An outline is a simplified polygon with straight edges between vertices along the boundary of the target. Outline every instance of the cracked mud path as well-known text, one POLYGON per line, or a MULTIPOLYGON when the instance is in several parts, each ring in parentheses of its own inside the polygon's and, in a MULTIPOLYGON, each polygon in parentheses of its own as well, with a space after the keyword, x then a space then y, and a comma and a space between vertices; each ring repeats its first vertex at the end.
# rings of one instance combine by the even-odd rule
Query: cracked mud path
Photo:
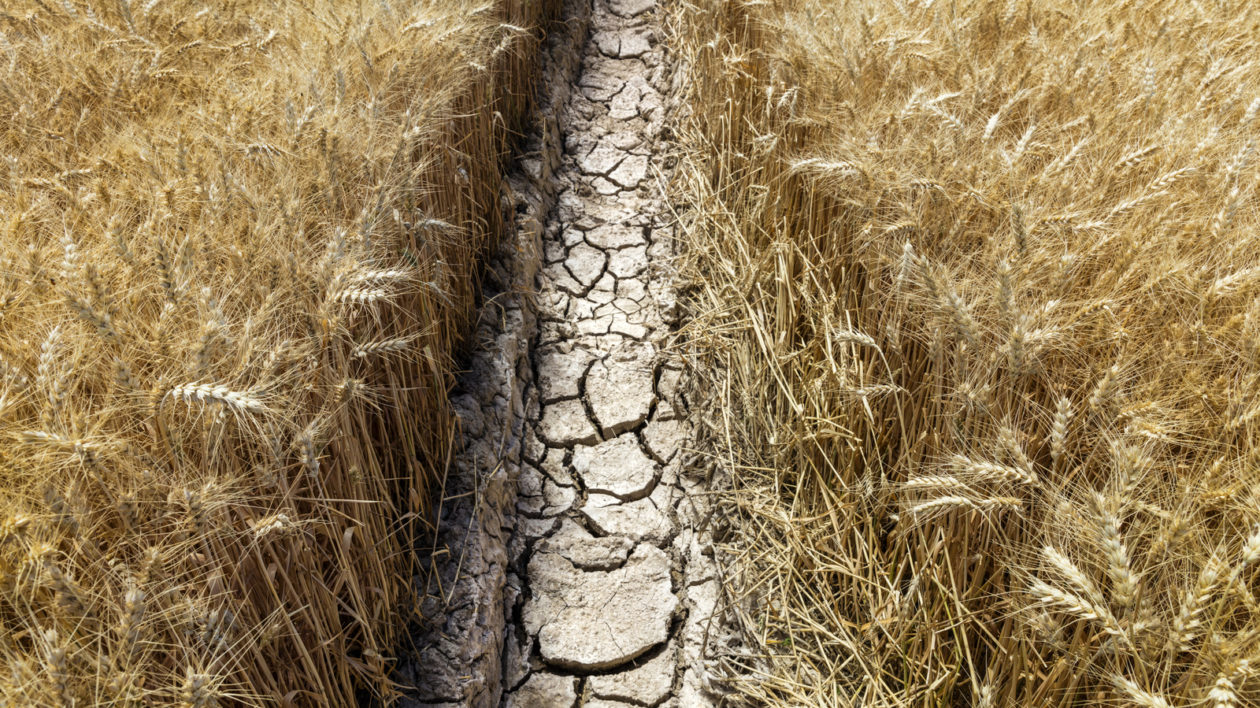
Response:
POLYGON ((675 76, 660 44, 656 0, 565 0, 564 17, 546 41, 539 127, 501 202, 516 231, 490 264, 474 354, 452 400, 461 422, 463 445, 452 461, 441 500, 437 539, 419 558, 431 570, 420 578, 424 627, 398 671, 400 685, 411 687, 402 706, 556 708, 628 706, 704 707, 717 704, 705 676, 705 645, 718 629, 713 619, 719 591, 702 476, 687 450, 690 431, 682 362, 666 348, 678 315, 673 283, 674 227, 664 210, 664 140, 675 76))
POLYGON ((698 529, 705 514, 701 481, 689 478, 684 451, 689 430, 681 382, 683 367, 662 348, 676 315, 671 272, 673 233, 661 207, 662 137, 671 72, 659 44, 655 0, 595 0, 576 87, 561 110, 563 150, 555 176, 559 196, 543 233, 543 267, 538 280, 539 333, 533 353, 534 393, 529 399, 515 525, 508 547, 510 563, 505 601, 509 607, 503 657, 504 706, 707 706, 716 702, 706 691, 701 654, 718 591, 709 541, 698 529))

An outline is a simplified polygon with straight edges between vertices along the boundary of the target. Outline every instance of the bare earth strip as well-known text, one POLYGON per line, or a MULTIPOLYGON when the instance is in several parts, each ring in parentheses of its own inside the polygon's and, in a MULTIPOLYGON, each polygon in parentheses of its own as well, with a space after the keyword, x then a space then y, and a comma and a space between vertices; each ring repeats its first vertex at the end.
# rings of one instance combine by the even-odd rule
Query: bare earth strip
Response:
POLYGON ((673 232, 662 212, 663 134, 671 74, 659 40, 654 0, 596 1, 579 77, 560 118, 564 129, 557 205, 546 225, 538 307, 540 332, 533 358, 537 393, 526 436, 516 528, 508 549, 513 560, 508 595, 516 595, 504 650, 506 706, 713 706, 703 678, 702 649, 718 591, 709 540, 698 529, 704 516, 700 482, 689 478, 682 453, 689 435, 680 364, 662 348, 676 317, 672 275, 673 232))
POLYGON ((665 136, 673 73, 661 44, 656 0, 575 0, 568 5, 568 36, 555 36, 549 48, 553 85, 542 101, 542 127, 515 193, 517 242, 498 278, 501 292, 483 315, 478 353, 456 404, 464 424, 465 448, 457 457, 448 486, 424 614, 445 622, 419 640, 418 656, 399 673, 419 690, 408 705, 551 706, 716 706, 703 665, 719 594, 702 479, 688 462, 689 423, 683 363, 665 349, 678 315, 673 283, 674 227, 664 212, 665 136), (521 297, 531 278, 535 298, 521 297))

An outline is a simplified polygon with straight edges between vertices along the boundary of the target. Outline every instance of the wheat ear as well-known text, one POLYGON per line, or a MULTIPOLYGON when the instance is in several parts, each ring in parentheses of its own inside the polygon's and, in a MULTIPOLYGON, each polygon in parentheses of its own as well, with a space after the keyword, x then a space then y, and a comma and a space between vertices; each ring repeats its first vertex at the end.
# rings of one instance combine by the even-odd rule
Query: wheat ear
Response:
POLYGON ((1208 694, 1208 699, 1214 708, 1236 708, 1237 704, 1238 696, 1236 687, 1231 679, 1226 675, 1222 673, 1218 677, 1213 687, 1208 694))
POLYGON ((1073 584, 1081 592, 1093 601, 1102 601, 1102 595, 1098 588, 1090 578, 1074 563, 1064 554, 1051 546, 1045 546, 1042 550, 1044 555, 1051 565, 1073 584))
POLYGON ((1057 607, 1082 619, 1097 621, 1107 633, 1118 636, 1123 633, 1117 620, 1105 606, 1100 603, 1094 603, 1075 594, 1058 589, 1038 579, 1034 579, 1030 586, 1030 593, 1044 605, 1057 607))
POLYGON ((1135 604, 1138 588, 1138 575, 1132 570, 1129 554, 1121 535, 1118 519, 1114 511, 1099 498, 1096 502, 1097 508, 1097 528, 1107 562, 1106 571, 1112 583, 1116 603, 1127 610, 1135 604))
POLYGON ((960 471, 993 481, 1015 482, 1031 486, 1037 485, 1037 480, 1031 470, 1027 470, 991 462, 975 460, 962 455, 952 455, 949 459, 952 466, 960 471))
POLYGON ((1118 364, 1113 364, 1104 374, 1095 387, 1088 401, 1091 409, 1099 410, 1109 403, 1115 391, 1119 374, 1119 368, 1118 364))
POLYGON ((222 404, 234 410, 255 413, 264 412, 266 408, 262 401, 251 391, 235 391, 223 385, 188 383, 173 387, 166 395, 171 398, 181 399, 188 404, 195 402, 204 404, 211 403, 217 403, 222 404))
POLYGON ((1194 588, 1186 591, 1178 615, 1174 618, 1170 640, 1175 648, 1181 651, 1190 651, 1194 640, 1202 623, 1201 614, 1210 602, 1212 594, 1218 586, 1223 570, 1223 564, 1217 556, 1213 554, 1202 567, 1194 588))
POLYGON ((1134 704, 1143 708, 1173 708, 1172 704, 1165 698, 1141 689, 1137 684, 1130 680, 1121 676, 1114 676, 1112 680, 1115 687, 1134 704))

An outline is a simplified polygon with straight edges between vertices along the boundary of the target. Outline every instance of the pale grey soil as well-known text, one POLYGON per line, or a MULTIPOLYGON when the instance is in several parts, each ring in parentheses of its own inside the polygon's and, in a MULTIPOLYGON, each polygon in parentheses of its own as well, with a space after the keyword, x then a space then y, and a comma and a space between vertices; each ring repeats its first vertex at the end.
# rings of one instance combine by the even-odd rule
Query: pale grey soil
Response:
POLYGON ((509 204, 517 212, 518 234, 496 267, 498 289, 479 327, 480 346, 457 402, 465 438, 443 500, 442 530, 430 560, 436 570, 424 589, 426 617, 445 619, 419 640, 420 651, 399 674, 418 689, 408 705, 538 706, 716 706, 704 661, 719 595, 703 483, 687 452, 690 430, 684 365, 667 347, 677 314, 672 273, 673 225, 664 212, 665 146, 673 74, 660 44, 656 0, 575 0, 569 3, 566 30, 551 37, 543 126, 509 204))

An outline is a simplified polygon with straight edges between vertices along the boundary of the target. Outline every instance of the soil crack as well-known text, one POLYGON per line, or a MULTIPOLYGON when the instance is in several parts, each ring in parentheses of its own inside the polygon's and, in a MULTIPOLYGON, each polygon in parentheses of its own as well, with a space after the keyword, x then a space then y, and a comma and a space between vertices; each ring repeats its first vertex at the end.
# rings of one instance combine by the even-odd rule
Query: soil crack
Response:
MULTIPOLYGON (((486 654, 502 662, 489 677, 484 661, 467 666, 470 618, 448 618, 444 631, 456 640, 427 658, 451 663, 445 696, 462 686, 457 704, 484 706, 706 706, 718 704, 704 673, 705 644, 717 597, 706 494, 685 453, 692 429, 684 395, 686 369, 669 348, 676 317, 672 264, 675 239, 658 176, 669 173, 666 140, 672 66, 660 38, 657 0, 567 0, 567 34, 549 40, 552 84, 541 108, 547 117, 524 166, 531 179, 515 187, 520 231, 510 272, 526 271, 536 294, 525 318, 531 337, 509 375, 487 380, 519 382, 514 390, 482 392, 460 410, 477 421, 458 460, 477 460, 503 486, 475 496, 512 503, 499 510, 496 529, 511 529, 500 550, 487 541, 461 551, 472 573, 490 573, 475 581, 475 603, 501 598, 476 618, 486 654), (495 406, 524 411, 519 425, 484 409, 495 406), (506 434, 509 439, 478 457, 469 450, 506 434), (520 253, 530 254, 534 262, 522 268, 520 253)), ((442 577, 446 589, 458 579, 442 577)))

